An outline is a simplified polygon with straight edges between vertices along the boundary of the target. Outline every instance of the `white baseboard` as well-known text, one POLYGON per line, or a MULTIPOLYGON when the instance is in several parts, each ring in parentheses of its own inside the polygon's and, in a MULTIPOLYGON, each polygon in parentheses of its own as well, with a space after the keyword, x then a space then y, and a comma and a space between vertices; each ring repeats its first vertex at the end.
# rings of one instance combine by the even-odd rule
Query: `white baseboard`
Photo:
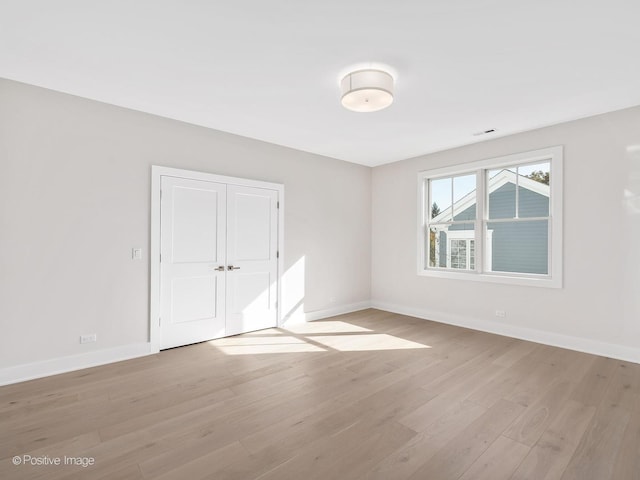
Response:
POLYGON ((371 307, 371 301, 364 301, 355 303, 337 306, 326 309, 312 311, 310 312, 304 312, 299 311, 290 316, 285 322, 283 326, 289 324, 309 322, 343 314, 350 313, 361 310, 366 309, 371 307))
MULTIPOLYGON (((313 321, 366 309, 372 308, 423 319, 511 337, 577 351, 618 359, 640 364, 640 349, 626 346, 566 335, 451 314, 443 312, 432 311, 377 301, 364 301, 305 313, 298 320, 313 321)), ((116 362, 143 356, 155 353, 150 343, 140 343, 37 362, 9 367, 0 368, 0 386, 116 362)))
MULTIPOLYGON (((0 386, 63 373, 125 360, 156 353, 151 343, 141 343, 69 356, 62 357, 22 365, 0 368, 0 386)), ((312 321, 366 309, 372 305, 369 301, 338 306, 326 309, 303 313, 295 318, 291 318, 288 322, 294 323, 298 321, 312 321)))
POLYGON ((447 313, 409 307, 377 301, 371 301, 371 308, 382 310, 423 319, 467 328, 520 339, 548 345, 635 363, 640 363, 640 349, 622 345, 614 344, 540 330, 506 324, 474 318, 460 316, 447 313))
POLYGON ((58 374, 106 364, 152 354, 150 343, 140 343, 68 356, 26 364, 2 368, 0 370, 0 386, 58 374))
POLYGON ((361 302, 350 304, 334 307, 328 309, 318 310, 310 312, 305 312, 305 317, 306 321, 313 321, 335 316, 350 313, 361 310, 366 309, 371 307, 371 303, 372 302, 368 301, 361 302))

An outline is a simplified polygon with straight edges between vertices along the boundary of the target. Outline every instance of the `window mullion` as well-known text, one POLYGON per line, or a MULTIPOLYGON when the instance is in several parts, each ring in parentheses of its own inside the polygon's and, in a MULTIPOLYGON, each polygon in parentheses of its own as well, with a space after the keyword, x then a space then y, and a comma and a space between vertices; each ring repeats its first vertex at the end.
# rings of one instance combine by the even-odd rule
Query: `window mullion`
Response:
POLYGON ((519 167, 516 167, 516 171, 515 180, 516 180, 515 187, 515 207, 514 218, 517 219, 519 218, 519 167))
POLYGON ((545 217, 531 217, 509 218, 495 218, 490 220, 491 223, 518 223, 523 222, 540 221, 551 220, 551 217, 543 216, 545 217))
POLYGON ((478 273, 483 273, 484 269, 484 262, 485 254, 483 233, 484 231, 484 219, 486 218, 485 183, 485 179, 486 175, 485 170, 480 169, 476 171, 476 206, 475 229, 475 271, 478 273))
MULTIPOLYGON (((431 179, 426 180, 428 198, 426 199, 427 203, 425 207, 425 224, 424 233, 426 242, 422 242, 426 246, 426 250, 424 254, 423 266, 421 267, 424 269, 428 269, 430 265, 431 237, 430 233, 431 229, 431 214, 432 196, 431 179)), ((423 246, 423 252, 425 249, 423 246)))
POLYGON ((455 216, 454 211, 454 177, 452 175, 451 180, 451 221, 454 221, 455 216))

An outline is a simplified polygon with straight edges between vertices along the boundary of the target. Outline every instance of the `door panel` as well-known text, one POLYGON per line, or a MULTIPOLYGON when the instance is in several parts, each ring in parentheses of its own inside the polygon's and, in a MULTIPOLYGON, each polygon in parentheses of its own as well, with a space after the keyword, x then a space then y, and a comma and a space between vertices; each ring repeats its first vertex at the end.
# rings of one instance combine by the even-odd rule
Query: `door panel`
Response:
POLYGON ((217 313, 215 292, 218 287, 217 280, 214 276, 193 277, 173 278, 172 285, 171 319, 172 323, 179 323, 216 317, 217 313), (214 291, 214 295, 210 294, 214 291))
POLYGON ((264 194, 262 189, 252 189, 258 192, 248 192, 244 191, 231 193, 234 211, 233 224, 234 232, 232 236, 234 244, 234 261, 248 260, 259 261, 257 260, 269 261, 271 251, 271 231, 272 197, 264 194))
POLYGON ((221 192, 198 188, 179 186, 174 186, 172 191, 173 195, 173 216, 172 260, 176 263, 205 262, 217 262, 219 257, 218 246, 220 230, 225 225, 219 225, 217 218, 219 213, 218 204, 225 199, 220 199, 221 192))
POLYGON ((242 312, 248 313, 255 312, 261 313, 269 310, 271 303, 271 298, 272 290, 270 287, 272 279, 269 272, 238 272, 231 275, 229 275, 228 286, 231 295, 230 310, 237 313, 242 312))
POLYGON ((220 266, 225 266, 226 244, 225 232, 226 224, 226 185, 217 183, 162 176, 161 228, 161 348, 168 348, 225 336, 225 271, 215 270, 220 266))
POLYGON ((228 185, 227 192, 227 264, 235 269, 227 271, 227 311, 226 334, 230 335, 277 326, 277 210, 278 192, 274 190, 240 186, 228 185))

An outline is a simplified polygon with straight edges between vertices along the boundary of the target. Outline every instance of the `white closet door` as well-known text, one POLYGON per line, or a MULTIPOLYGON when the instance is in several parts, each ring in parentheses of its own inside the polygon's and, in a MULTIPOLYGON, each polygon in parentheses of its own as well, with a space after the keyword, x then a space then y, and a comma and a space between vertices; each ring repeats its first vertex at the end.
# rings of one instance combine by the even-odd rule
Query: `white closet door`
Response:
POLYGON ((277 326, 277 253, 278 217, 277 212, 278 192, 274 190, 232 185, 227 186, 227 268, 226 304, 227 312, 226 335, 230 335, 277 326))
POLYGON ((225 322, 226 188, 225 184, 171 177, 162 177, 161 184, 162 193, 161 204, 161 262, 160 266, 161 284, 161 349, 204 341, 225 335, 225 322))

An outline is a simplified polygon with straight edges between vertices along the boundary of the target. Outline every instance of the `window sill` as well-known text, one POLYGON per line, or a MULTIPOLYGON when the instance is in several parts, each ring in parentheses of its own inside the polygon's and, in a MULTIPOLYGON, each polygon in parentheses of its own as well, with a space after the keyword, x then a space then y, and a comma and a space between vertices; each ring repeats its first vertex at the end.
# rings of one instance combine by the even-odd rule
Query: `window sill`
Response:
POLYGON ((562 278, 553 278, 549 276, 542 276, 512 275, 501 273, 485 273, 461 272, 450 270, 418 270, 418 276, 441 278, 469 281, 476 281, 488 283, 503 284, 549 288, 562 288, 562 278))

